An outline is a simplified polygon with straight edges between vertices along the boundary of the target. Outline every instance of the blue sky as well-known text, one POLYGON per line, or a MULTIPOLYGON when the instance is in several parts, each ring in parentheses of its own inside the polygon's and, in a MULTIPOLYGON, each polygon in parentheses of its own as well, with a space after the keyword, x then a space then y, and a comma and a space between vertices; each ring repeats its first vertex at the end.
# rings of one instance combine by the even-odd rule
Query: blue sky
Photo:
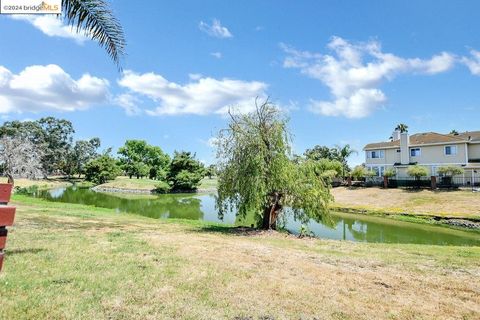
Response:
MULTIPOLYGON (((49 115, 70 119, 76 128, 76 139, 100 136, 103 146, 117 148, 127 139, 145 139, 171 153, 176 149, 194 151, 199 159, 209 163, 214 162, 214 152, 208 140, 226 124, 225 109, 234 104, 239 111, 248 111, 255 96, 269 97, 289 114, 295 152, 299 153, 317 144, 330 146, 348 143, 360 152, 364 144, 387 139, 398 122, 408 123, 411 133, 422 131, 480 130, 480 40, 478 36, 480 3, 473 1, 245 1, 142 1, 138 3, 114 0, 111 4, 124 29, 127 41, 127 55, 122 64, 124 72, 120 73, 104 51, 94 42, 72 32, 52 16, 0 17, 0 116, 2 120, 35 119, 49 115)), ((352 164, 362 163, 364 154, 350 158, 352 164)))

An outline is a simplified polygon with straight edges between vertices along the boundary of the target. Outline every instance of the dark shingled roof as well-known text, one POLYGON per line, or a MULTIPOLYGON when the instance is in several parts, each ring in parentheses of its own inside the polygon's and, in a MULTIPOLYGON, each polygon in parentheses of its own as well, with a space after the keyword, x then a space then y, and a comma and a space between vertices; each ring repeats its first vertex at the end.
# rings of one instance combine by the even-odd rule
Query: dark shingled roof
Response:
MULTIPOLYGON (((469 132, 461 133, 457 135, 449 134, 441 134, 433 132, 419 133, 411 135, 410 138, 409 145, 426 145, 439 143, 460 142, 464 142, 468 141, 468 137, 470 136, 472 140, 470 141, 480 141, 480 131, 473 132, 469 132)), ((363 149, 368 149, 389 148, 400 147, 400 142, 398 139, 397 141, 393 141, 373 143, 367 144, 363 149)))

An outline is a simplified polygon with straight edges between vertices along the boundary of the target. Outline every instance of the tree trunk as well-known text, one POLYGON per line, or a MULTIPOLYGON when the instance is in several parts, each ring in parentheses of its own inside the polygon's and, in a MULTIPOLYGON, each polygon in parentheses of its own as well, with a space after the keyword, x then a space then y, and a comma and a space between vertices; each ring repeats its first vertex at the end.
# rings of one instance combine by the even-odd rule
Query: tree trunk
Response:
POLYGON ((270 229, 270 225, 271 217, 272 206, 268 206, 264 209, 263 218, 261 229, 267 230, 270 229))
POLYGON ((267 230, 272 229, 276 230, 276 225, 277 219, 282 209, 282 207, 279 203, 281 197, 279 194, 275 194, 272 198, 272 204, 268 206, 264 209, 262 224, 261 229, 267 230))
POLYGON ((7 183, 14 185, 14 180, 13 175, 9 174, 7 174, 8 181, 7 183))

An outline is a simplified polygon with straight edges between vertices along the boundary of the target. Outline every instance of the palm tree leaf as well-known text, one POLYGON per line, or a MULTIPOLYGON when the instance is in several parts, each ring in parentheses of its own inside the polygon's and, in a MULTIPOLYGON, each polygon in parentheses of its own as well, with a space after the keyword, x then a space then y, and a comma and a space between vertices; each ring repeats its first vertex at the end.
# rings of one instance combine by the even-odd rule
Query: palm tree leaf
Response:
POLYGON ((68 24, 75 28, 77 32, 84 31, 85 35, 96 41, 104 48, 120 69, 120 59, 125 53, 125 48, 126 44, 122 27, 118 20, 114 16, 109 8, 107 3, 103 0, 62 0, 62 11, 68 24))

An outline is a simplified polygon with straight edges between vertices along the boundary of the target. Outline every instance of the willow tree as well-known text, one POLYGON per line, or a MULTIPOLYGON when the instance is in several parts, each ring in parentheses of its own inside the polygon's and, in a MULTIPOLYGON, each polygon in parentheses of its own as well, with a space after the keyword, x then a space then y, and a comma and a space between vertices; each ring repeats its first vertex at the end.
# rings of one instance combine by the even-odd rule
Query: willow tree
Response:
POLYGON ((281 111, 267 100, 260 104, 256 103, 254 111, 246 114, 230 113, 230 120, 228 128, 220 131, 216 140, 218 165, 218 187, 217 206, 221 216, 228 210, 236 210, 237 214, 244 217, 248 214, 255 214, 261 228, 266 229, 276 228, 278 218, 285 208, 291 208, 296 216, 303 219, 307 218, 321 219, 327 212, 329 203, 332 199, 328 183, 328 178, 324 177, 317 163, 309 160, 297 162, 292 161, 290 135, 287 128, 287 119, 282 115, 281 111))

